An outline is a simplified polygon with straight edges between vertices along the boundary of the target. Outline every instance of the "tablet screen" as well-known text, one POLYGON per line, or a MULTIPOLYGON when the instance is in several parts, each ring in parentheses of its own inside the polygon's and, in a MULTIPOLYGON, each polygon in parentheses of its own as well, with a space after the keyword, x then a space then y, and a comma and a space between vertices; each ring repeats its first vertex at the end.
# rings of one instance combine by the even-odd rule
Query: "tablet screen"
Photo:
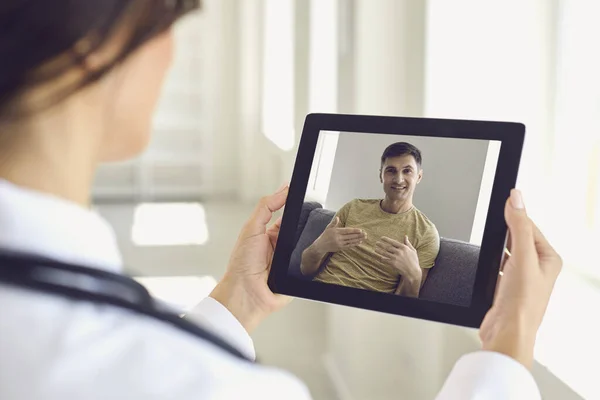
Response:
POLYGON ((378 292, 425 299, 468 307, 470 303, 501 145, 500 141, 476 139, 343 132, 320 131, 297 232, 297 238, 287 274, 306 280, 378 292))

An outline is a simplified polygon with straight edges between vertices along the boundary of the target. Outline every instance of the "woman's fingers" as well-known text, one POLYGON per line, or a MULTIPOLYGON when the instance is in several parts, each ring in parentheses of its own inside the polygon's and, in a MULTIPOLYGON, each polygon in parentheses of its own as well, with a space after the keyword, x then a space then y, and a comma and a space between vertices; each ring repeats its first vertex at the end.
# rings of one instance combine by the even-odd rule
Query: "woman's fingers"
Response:
POLYGON ((539 258, 541 262, 540 266, 544 269, 549 270, 557 277, 562 269, 563 261, 561 257, 551 245, 537 226, 532 223, 533 227, 534 239, 535 247, 539 258))
POLYGON ((263 197, 260 201, 246 226, 245 235, 248 237, 266 233, 267 225, 271 220, 274 212, 278 211, 285 205, 287 198, 289 187, 286 185, 277 192, 269 196, 263 197))
POLYGON ((506 264, 507 264, 510 259, 511 255, 510 251, 507 251, 509 250, 505 248, 502 260, 499 271, 502 276, 502 273, 506 264))
POLYGON ((533 233, 534 241, 536 248, 540 256, 558 256, 558 254, 535 223, 532 222, 533 233))
POLYGON ((275 248, 278 238, 281 226, 282 218, 283 217, 279 217, 275 222, 275 223, 268 228, 266 233, 267 233, 271 242, 272 247, 275 248))
POLYGON ((507 254, 510 256, 512 247, 512 239, 510 229, 509 229, 506 243, 505 252, 507 254))

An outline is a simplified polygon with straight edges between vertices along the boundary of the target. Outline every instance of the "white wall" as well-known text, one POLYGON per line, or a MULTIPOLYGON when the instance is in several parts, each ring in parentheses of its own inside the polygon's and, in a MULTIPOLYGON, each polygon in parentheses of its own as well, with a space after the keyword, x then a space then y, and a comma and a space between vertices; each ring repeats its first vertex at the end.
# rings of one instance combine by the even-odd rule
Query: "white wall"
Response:
POLYGON ((349 201, 356 198, 380 199, 384 196, 382 184, 379 179, 380 159, 385 148, 394 142, 407 141, 421 150, 423 159, 423 179, 415 189, 414 203, 436 226, 441 236, 466 241, 470 240, 489 145, 489 141, 408 136, 395 136, 376 134, 340 133, 325 207, 336 211, 349 201))

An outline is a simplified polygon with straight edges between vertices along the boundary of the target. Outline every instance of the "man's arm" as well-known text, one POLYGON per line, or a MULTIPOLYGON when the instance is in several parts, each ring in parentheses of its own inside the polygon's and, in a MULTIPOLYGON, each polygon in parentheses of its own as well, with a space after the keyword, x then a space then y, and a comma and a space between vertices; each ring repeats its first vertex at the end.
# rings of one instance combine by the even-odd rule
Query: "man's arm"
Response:
POLYGON ((400 295, 410 297, 418 297, 427 277, 429 269, 421 268, 421 279, 409 279, 405 276, 401 276, 398 286, 395 292, 396 295, 400 295))
POLYGON ((302 253, 301 266, 302 275, 309 276, 317 272, 325 259, 329 254, 334 253, 353 246, 360 245, 366 238, 366 233, 359 229, 353 228, 338 228, 339 222, 339 218, 336 217, 319 238, 302 253))
POLYGON ((320 236, 309 246, 303 251, 300 265, 301 273, 305 276, 310 276, 316 273, 327 256, 331 253, 337 252, 343 247, 361 243, 365 236, 363 232, 357 229, 337 229, 345 227, 346 221, 352 202, 346 204, 339 210, 320 236))
POLYGON ((306 248, 302 254, 300 269, 302 274, 306 276, 310 276, 316 273, 323 261, 327 257, 328 253, 320 249, 319 243, 317 239, 313 244, 306 248))

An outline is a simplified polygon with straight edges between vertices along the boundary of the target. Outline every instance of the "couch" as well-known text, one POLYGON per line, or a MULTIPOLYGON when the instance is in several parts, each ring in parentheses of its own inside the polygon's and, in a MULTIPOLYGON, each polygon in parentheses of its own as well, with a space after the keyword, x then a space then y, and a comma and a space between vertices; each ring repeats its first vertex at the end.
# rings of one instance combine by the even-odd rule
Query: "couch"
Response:
MULTIPOLYGON (((418 297, 427 300, 461 306, 470 306, 472 293, 479 256, 480 247, 462 241, 440 237, 440 250, 434 266, 430 271, 418 297)), ((295 248, 290 259, 289 274, 300 279, 310 280, 314 277, 305 277, 300 270, 302 252, 318 238, 335 215, 333 211, 325 209, 318 202, 305 202, 302 207, 294 244, 295 248)))

